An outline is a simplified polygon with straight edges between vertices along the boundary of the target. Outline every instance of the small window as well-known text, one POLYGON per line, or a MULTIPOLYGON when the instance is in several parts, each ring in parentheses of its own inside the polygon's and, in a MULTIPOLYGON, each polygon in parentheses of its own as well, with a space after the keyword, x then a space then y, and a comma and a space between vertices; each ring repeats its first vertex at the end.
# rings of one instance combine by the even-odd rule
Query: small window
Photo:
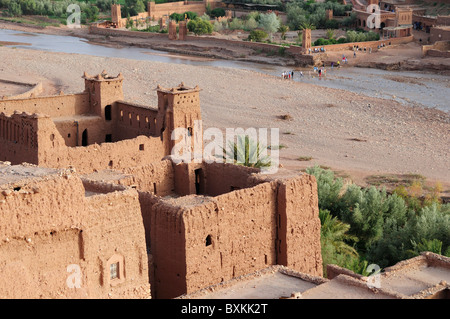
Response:
POLYGON ((105 142, 110 143, 112 142, 112 134, 106 134, 105 138, 105 142))
POLYGON ((210 246, 212 244, 212 240, 211 235, 209 235, 206 237, 206 241, 205 242, 206 246, 210 246))
POLYGON ((112 263, 110 266, 110 279, 115 279, 119 278, 119 264, 118 262, 116 263, 112 263))
POLYGON ((192 127, 189 127, 187 128, 188 132, 188 136, 192 136, 192 127))
POLYGON ((145 147, 144 148, 144 144, 140 144, 139 146, 139 150, 142 151, 144 151, 145 147))

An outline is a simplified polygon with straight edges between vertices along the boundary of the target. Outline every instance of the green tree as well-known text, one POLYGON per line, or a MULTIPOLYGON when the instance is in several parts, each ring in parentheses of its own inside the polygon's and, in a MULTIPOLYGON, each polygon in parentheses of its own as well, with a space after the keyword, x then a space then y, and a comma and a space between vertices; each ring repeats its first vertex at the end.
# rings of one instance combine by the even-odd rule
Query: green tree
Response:
POLYGON ((20 4, 16 2, 12 1, 13 2, 10 2, 8 6, 8 10, 4 13, 8 16, 13 17, 18 17, 22 15, 22 10, 20 4))
POLYGON ((326 35, 328 39, 334 39, 335 37, 335 31, 331 29, 327 29, 326 31, 326 35))
POLYGON ((193 20, 197 18, 198 16, 198 14, 194 12, 190 11, 186 11, 183 15, 183 19, 185 18, 191 20, 193 20))
POLYGON ((224 14, 226 14, 224 9, 222 8, 216 8, 212 10, 211 11, 210 16, 213 18, 222 17, 226 15, 224 14))
POLYGON ((229 24, 229 29, 232 30, 236 30, 243 29, 244 27, 243 21, 241 19, 237 18, 233 18, 231 22, 229 24))
POLYGON ((337 211, 339 206, 339 200, 341 191, 343 187, 343 182, 342 178, 336 177, 333 171, 324 169, 317 165, 306 169, 306 173, 315 176, 317 182, 317 186, 319 203, 319 208, 324 210, 328 210, 333 213, 337 211))
POLYGON ((126 28, 128 29, 133 28, 134 24, 134 22, 131 18, 129 14, 126 21, 126 28))
POLYGON ((203 20, 199 18, 195 18, 197 19, 191 20, 189 21, 187 25, 188 30, 192 32, 196 35, 211 34, 213 30, 213 26, 210 22, 210 21, 203 20))
POLYGON ((258 22, 252 17, 248 18, 247 18, 244 23, 244 28, 246 31, 250 31, 256 29, 258 26, 258 22))
POLYGON ((425 239, 421 239, 423 240, 419 243, 414 242, 416 241, 412 241, 413 249, 413 254, 417 254, 418 256, 421 252, 425 252, 427 251, 432 252, 438 254, 442 254, 442 241, 441 241, 437 239, 431 239, 429 240, 425 239))
POLYGON ((260 27, 266 31, 269 35, 272 41, 272 34, 277 31, 280 26, 280 22, 275 13, 271 13, 265 14, 261 14, 259 23, 260 27))
POLYGON ((267 38, 268 36, 268 35, 265 31, 261 30, 252 30, 249 35, 248 38, 248 40, 253 41, 260 42, 267 38))
POLYGON ((184 16, 183 14, 175 13, 176 12, 172 13, 169 17, 171 20, 175 20, 177 22, 184 20, 184 16))
POLYGON ((125 13, 126 15, 135 16, 139 13, 145 11, 145 5, 143 1, 144 0, 125 0, 125 13))
POLYGON ((19 3, 21 7, 22 13, 23 14, 28 15, 32 15, 36 14, 36 10, 37 6, 35 1, 33 0, 20 0, 19 3))
POLYGON ((281 33, 281 37, 284 41, 286 38, 286 34, 289 30, 289 27, 286 25, 283 24, 279 26, 278 31, 279 32, 281 33))

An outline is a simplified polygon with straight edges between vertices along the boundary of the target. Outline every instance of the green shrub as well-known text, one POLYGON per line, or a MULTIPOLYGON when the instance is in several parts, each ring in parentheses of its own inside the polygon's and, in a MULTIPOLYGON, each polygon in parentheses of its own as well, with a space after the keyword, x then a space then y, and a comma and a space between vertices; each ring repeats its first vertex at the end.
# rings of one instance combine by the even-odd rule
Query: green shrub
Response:
POLYGON ((262 41, 268 37, 268 35, 265 31, 261 30, 252 30, 249 35, 248 38, 248 40, 257 42, 261 42, 262 41))
POLYGON ((184 16, 183 14, 175 13, 176 12, 172 13, 169 17, 170 19, 175 21, 178 22, 184 20, 184 16))
POLYGON ((222 17, 226 15, 225 10, 222 8, 216 8, 212 10, 211 11, 210 16, 213 18, 222 17))
POLYGON ((210 21, 208 21, 198 18, 189 21, 187 25, 188 30, 196 35, 211 34, 213 30, 213 26, 210 21))
POLYGON ((394 264, 402 260, 416 256, 421 252, 425 250, 450 256, 450 204, 442 204, 438 201, 415 203, 414 199, 422 192, 414 183, 407 189, 399 188, 390 195, 383 189, 379 190, 374 187, 363 188, 351 183, 344 191, 342 179, 335 176, 332 171, 315 166, 307 169, 306 172, 316 177, 319 205, 319 210, 328 210, 331 217, 349 226, 345 233, 354 239, 343 241, 347 244, 351 242, 358 253, 359 258, 351 258, 342 256, 328 243, 322 242, 323 253, 327 260, 333 260, 341 266, 362 274, 367 262, 376 264, 383 268, 394 264))
POLYGON ((333 20, 327 20, 325 23, 324 27, 327 29, 338 29, 339 27, 339 22, 337 20, 331 19, 333 20))
POLYGON ((333 171, 324 169, 316 165, 316 166, 306 169, 306 173, 315 176, 317 183, 319 206, 320 209, 328 210, 332 212, 336 211, 340 195, 341 190, 343 187, 343 179, 335 176, 333 171))

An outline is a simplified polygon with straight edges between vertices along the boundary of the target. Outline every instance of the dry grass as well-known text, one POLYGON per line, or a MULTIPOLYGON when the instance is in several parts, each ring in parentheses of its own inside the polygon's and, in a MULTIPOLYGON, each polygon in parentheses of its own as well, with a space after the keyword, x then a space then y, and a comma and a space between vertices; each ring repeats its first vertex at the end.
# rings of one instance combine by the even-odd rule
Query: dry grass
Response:
POLYGON ((290 114, 286 114, 282 115, 279 115, 278 118, 282 120, 290 121, 294 119, 293 118, 290 114))
POLYGON ((313 158, 314 157, 306 156, 301 156, 296 159, 299 161, 311 161, 313 158))

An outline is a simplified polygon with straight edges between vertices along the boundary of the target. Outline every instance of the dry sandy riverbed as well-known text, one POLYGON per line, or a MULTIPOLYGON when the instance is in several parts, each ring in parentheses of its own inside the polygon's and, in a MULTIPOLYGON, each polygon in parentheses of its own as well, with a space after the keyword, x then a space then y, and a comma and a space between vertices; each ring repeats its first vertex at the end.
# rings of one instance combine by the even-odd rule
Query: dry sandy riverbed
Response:
POLYGON ((318 164, 328 166, 349 175, 362 185, 366 176, 376 174, 420 174, 428 178, 430 182, 441 181, 447 191, 450 186, 449 151, 450 139, 450 117, 447 113, 436 110, 406 106, 394 101, 368 97, 346 91, 320 87, 310 84, 291 81, 284 81, 279 78, 245 70, 185 65, 71 54, 44 52, 6 47, 0 47, 0 77, 5 79, 23 77, 27 82, 40 81, 47 85, 46 93, 62 90, 67 94, 84 90, 84 83, 81 77, 84 71, 94 75, 106 69, 112 76, 122 72, 125 78, 124 85, 125 99, 153 106, 157 106, 156 86, 171 87, 183 82, 189 86, 199 85, 202 90, 200 94, 204 127, 232 128, 241 127, 270 128, 274 127, 280 130, 281 159, 283 167, 299 169, 318 164), (279 115, 289 114, 292 120, 280 120, 279 115), (298 161, 299 156, 313 158, 309 161, 298 161))

